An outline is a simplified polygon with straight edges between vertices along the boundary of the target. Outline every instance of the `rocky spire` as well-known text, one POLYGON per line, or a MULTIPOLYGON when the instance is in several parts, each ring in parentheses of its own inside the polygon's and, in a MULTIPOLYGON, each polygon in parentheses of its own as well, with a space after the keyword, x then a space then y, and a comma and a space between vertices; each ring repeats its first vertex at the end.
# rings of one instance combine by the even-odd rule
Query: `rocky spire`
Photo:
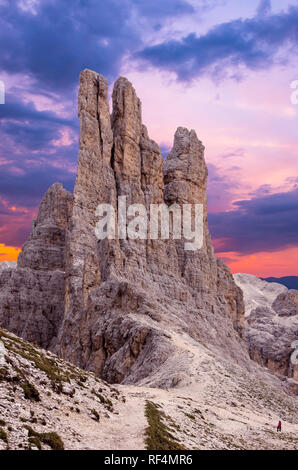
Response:
POLYGON ((163 201, 162 192, 163 187, 162 166, 163 160, 158 145, 149 138, 147 129, 142 123, 141 103, 132 85, 126 78, 121 77, 115 82, 113 93, 113 102, 112 125, 114 137, 114 143, 112 161, 114 171, 117 184, 117 191, 118 195, 128 195, 128 203, 152 201, 156 199, 161 202, 163 201))
POLYGON ((66 242, 72 211, 73 196, 58 183, 54 183, 49 189, 42 199, 37 218, 33 221, 31 234, 23 247, 18 259, 17 268, 5 270, 0 274, 0 324, 11 331, 45 348, 54 349, 57 342, 58 332, 64 317, 65 269, 65 262, 66 242))
POLYGON ((81 309, 86 303, 89 290, 95 287, 100 281, 99 261, 97 255, 97 242, 94 231, 96 220, 95 212, 99 203, 115 203, 115 185, 113 172, 110 165, 113 140, 110 118, 106 79, 94 72, 87 69, 80 73, 78 101, 78 110, 81 130, 79 144, 78 170, 74 190, 74 202, 69 241, 67 249, 66 311, 70 309, 81 309))
POLYGON ((198 139, 195 131, 180 127, 175 132, 173 148, 166 158, 164 164, 165 200, 168 203, 176 203, 180 204, 187 203, 202 203, 206 207, 207 203, 206 194, 206 186, 208 173, 204 157, 204 147, 198 139))
MULTIPOLYGON (((185 239, 176 241, 176 247, 181 274, 187 277, 187 264, 189 263, 190 270, 194 271, 194 265, 197 261, 201 266, 206 266, 210 267, 214 262, 208 227, 207 216, 207 202, 206 189, 208 173, 204 157, 204 147, 198 139, 195 131, 180 127, 175 132, 173 148, 167 156, 165 160, 163 168, 164 180, 164 196, 165 202, 169 205, 178 203, 181 207, 185 204, 203 204, 204 226, 204 234, 203 241, 205 249, 195 253, 188 253, 184 248, 185 239), (202 264, 202 258, 211 255, 208 260, 206 259, 202 264)), ((201 268, 198 270, 196 265, 195 271, 203 273, 201 268)), ((195 280, 188 279, 191 283, 195 280)), ((196 274, 195 278, 198 278, 196 274)), ((199 278, 199 284, 201 283, 199 278)))
POLYGON ((218 262, 214 256, 208 229, 206 189, 207 171, 204 158, 204 148, 194 132, 183 128, 177 129, 172 150, 164 162, 158 145, 149 138, 147 130, 142 121, 140 100, 130 82, 122 76, 115 84, 113 94, 113 111, 110 119, 106 79, 94 72, 85 69, 80 76, 78 104, 81 130, 79 145, 78 171, 74 190, 72 211, 66 232, 65 273, 66 278, 64 316, 55 344, 51 342, 51 348, 67 359, 114 382, 138 382, 149 377, 157 385, 168 386, 183 380, 184 373, 176 368, 180 355, 179 345, 170 338, 182 332, 194 341, 211 344, 223 355, 234 356, 245 362, 247 355, 233 326, 239 331, 244 310, 240 291, 236 286, 228 268, 218 262), (200 250, 185 253, 183 240, 145 240, 133 239, 97 240, 94 229, 97 222, 96 209, 100 203, 111 203, 116 210, 118 196, 127 196, 127 204, 143 203, 148 210, 151 203, 204 204, 204 244, 200 250), (173 362, 173 369, 167 378, 157 378, 155 374, 159 367, 168 360, 173 362))
POLYGON ((32 231, 30 236, 24 245, 18 259, 18 266, 22 268, 29 268, 39 270, 51 270, 58 269, 65 270, 65 242, 69 223, 72 211, 73 195, 65 190, 60 183, 55 183, 49 189, 42 199, 37 218, 32 224, 32 231))
POLYGON ((131 84, 126 78, 121 77, 115 82, 113 93, 113 103, 112 124, 114 137, 113 166, 116 176, 117 184, 122 186, 126 184, 140 184, 140 163, 141 159, 140 154, 140 142, 142 131, 141 103, 139 99, 136 95, 135 91, 131 84))

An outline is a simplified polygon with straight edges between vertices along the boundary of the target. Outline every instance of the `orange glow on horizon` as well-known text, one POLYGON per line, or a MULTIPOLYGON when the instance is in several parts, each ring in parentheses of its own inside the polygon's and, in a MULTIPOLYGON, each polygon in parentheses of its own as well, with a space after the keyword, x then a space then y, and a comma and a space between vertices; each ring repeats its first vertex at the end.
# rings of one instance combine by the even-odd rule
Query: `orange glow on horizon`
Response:
POLYGON ((0 243, 0 262, 5 261, 17 261, 18 256, 21 251, 21 249, 17 247, 6 246, 5 244, 0 243))
MULTIPOLYGON (((298 247, 294 247, 276 252, 265 252, 246 255, 241 255, 235 252, 219 252, 215 253, 218 258, 222 258, 230 268, 233 274, 241 272, 255 275, 259 277, 278 277, 295 275, 298 276, 298 269, 297 265, 298 257, 298 247)), ((18 256, 21 251, 21 249, 17 247, 7 246, 4 244, 0 243, 0 262, 5 261, 17 261, 18 256)))
POLYGON ((237 253, 233 252, 226 252, 216 253, 216 256, 223 259, 228 265, 233 273, 246 273, 255 275, 259 277, 269 277, 298 276, 298 270, 297 264, 298 258, 298 247, 294 247, 275 252, 264 252, 241 256, 237 253))

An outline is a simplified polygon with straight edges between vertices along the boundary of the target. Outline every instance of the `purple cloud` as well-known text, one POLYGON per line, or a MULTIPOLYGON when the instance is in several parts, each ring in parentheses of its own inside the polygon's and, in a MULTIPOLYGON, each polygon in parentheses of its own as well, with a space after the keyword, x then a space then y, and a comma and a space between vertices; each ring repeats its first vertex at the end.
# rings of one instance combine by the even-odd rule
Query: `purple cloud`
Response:
MULTIPOLYGON (((261 70, 270 67, 278 60, 277 56, 281 49, 290 47, 293 55, 297 53, 296 47, 298 43, 298 6, 290 6, 288 11, 270 15, 269 2, 261 2, 258 13, 254 18, 246 19, 239 19, 217 25, 204 34, 199 36, 193 32, 178 40, 167 40, 157 45, 144 47, 142 51, 136 53, 135 57, 146 63, 163 70, 175 72, 179 81, 188 81, 205 74, 219 74, 242 65, 251 70, 261 70)), ((289 58, 287 52, 283 55, 285 60, 289 58)), ((231 76, 237 79, 238 75, 233 72, 231 76)))
POLYGON ((279 250, 284 248, 297 246, 298 234, 298 189, 267 195, 257 195, 248 200, 241 200, 234 203, 235 210, 209 214, 209 220, 211 233, 214 238, 223 239, 221 251, 233 252, 237 252, 243 255, 259 252, 267 252, 279 250))

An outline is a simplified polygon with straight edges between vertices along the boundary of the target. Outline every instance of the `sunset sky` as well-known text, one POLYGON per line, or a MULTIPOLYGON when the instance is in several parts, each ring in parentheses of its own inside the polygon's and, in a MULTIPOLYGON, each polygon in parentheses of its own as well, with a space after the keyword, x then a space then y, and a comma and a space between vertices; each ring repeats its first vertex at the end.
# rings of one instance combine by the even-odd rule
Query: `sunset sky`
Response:
POLYGON ((77 86, 80 69, 90 68, 107 77, 111 85, 120 74, 131 80, 143 104, 143 121, 147 125, 150 137, 159 143, 165 156, 172 145, 174 132, 178 126, 193 128, 206 147, 206 159, 209 170, 209 224, 216 253, 226 261, 234 272, 245 272, 262 276, 298 275, 298 106, 291 103, 291 83, 298 78, 298 1, 275 0, 141 0, 0 0, 0 79, 6 85, 5 104, 0 104, 0 261, 15 260, 22 245, 30 232, 32 220, 36 215, 41 198, 51 184, 59 180, 69 191, 73 189, 78 151, 77 86))

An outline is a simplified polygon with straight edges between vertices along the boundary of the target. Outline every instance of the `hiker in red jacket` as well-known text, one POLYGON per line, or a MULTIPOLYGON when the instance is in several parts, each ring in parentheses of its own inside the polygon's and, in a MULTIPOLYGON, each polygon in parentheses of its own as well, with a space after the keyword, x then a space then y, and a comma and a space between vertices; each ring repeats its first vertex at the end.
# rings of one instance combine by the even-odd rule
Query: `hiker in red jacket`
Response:
POLYGON ((281 432, 281 425, 282 425, 281 421, 279 421, 277 427, 277 432, 281 432))

